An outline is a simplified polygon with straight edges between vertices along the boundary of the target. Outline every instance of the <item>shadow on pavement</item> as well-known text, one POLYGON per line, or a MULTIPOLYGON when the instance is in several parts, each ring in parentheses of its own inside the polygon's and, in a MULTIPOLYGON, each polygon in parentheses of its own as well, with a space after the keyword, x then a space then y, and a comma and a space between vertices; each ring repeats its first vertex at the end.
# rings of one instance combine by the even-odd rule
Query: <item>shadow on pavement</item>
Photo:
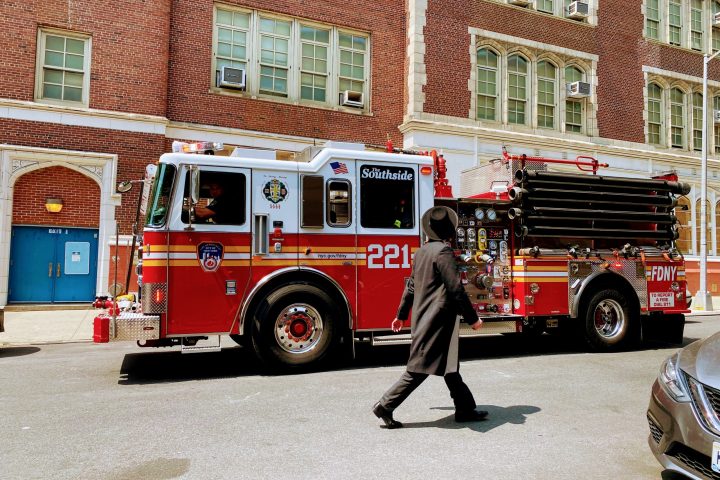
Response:
POLYGON ((23 356, 28 355, 39 352, 41 349, 38 347, 32 347, 29 346, 25 347, 0 347, 0 358, 5 358, 23 356))
MULTIPOLYGON (((274 372, 264 367, 251 350, 238 346, 215 352, 181 354, 178 350, 141 352, 126 354, 121 367, 119 384, 126 385, 189 381, 231 377, 262 375, 288 375, 313 371, 307 369, 290 372, 274 372)), ((463 339, 460 343, 460 361, 496 358, 529 357, 543 355, 588 354, 581 343, 569 341, 565 336, 544 334, 539 336, 529 337, 514 335, 502 335, 463 339)), ((351 359, 348 355, 336 359, 319 370, 348 370, 392 366, 404 366, 408 360, 409 345, 400 345, 372 347, 368 344, 357 344, 355 348, 355 358, 351 359)), ((642 346, 645 349, 677 349, 681 346, 657 342, 642 346)), ((683 346, 697 339, 685 337, 683 346)))
POLYGON ((676 472, 669 470, 664 470, 661 474, 661 476, 662 480, 689 480, 689 477, 686 477, 686 476, 676 472))
POLYGON ((488 411, 488 416, 486 420, 474 422, 460 423, 455 422, 454 418, 454 407, 433 407, 432 410, 448 410, 453 412, 451 415, 442 418, 431 422, 406 422, 401 420, 405 428, 429 428, 462 429, 467 428, 480 433, 484 433, 501 426, 505 424, 524 424, 528 415, 541 411, 540 407, 527 405, 515 405, 507 407, 503 407, 492 405, 479 405, 477 410, 484 410, 488 411))
POLYGON ((262 373, 261 365, 254 355, 241 347, 232 347, 216 352, 182 354, 179 350, 156 352, 146 352, 126 354, 120 369, 120 378, 118 383, 122 385, 149 384, 156 383, 175 382, 258 375, 262 373))

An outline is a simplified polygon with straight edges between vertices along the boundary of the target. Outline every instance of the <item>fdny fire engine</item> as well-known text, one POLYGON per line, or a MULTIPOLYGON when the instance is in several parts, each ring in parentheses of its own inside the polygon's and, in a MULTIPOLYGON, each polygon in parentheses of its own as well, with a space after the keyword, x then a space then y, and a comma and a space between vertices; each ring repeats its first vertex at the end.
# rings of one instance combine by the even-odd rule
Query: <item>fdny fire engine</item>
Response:
POLYGON ((564 327, 578 331, 595 350, 613 350, 629 346, 653 329, 663 328, 681 338, 688 306, 683 258, 673 245, 678 230, 673 212, 677 196, 689 193, 689 186, 672 177, 635 179, 598 175, 599 162, 583 156, 573 161, 508 155, 463 174, 475 194, 462 198, 453 197, 442 155, 391 148, 379 151, 355 144, 329 142, 321 148, 311 147, 293 160, 276 160, 275 152, 238 149, 229 157, 202 154, 214 151, 211 145, 182 144, 160 158, 151 190, 140 252, 141 303, 125 309, 108 300, 109 311, 95 319, 95 342, 136 340, 141 347, 180 345, 184 351, 219 349, 222 334, 254 350, 265 363, 292 368, 315 364, 360 340, 380 345, 409 341, 409 333, 394 335, 388 330, 412 264, 413 256, 422 243, 421 214, 434 205, 447 205, 458 213, 459 223, 453 244, 462 281, 484 327, 477 332, 461 323, 460 336, 508 333, 540 333, 564 327), (588 172, 565 172, 568 163, 588 172))

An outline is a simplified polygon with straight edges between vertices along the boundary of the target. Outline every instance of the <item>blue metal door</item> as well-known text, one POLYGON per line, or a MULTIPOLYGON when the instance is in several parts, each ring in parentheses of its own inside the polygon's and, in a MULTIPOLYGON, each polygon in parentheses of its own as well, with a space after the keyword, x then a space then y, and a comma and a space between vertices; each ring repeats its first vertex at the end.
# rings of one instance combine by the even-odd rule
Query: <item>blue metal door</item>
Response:
POLYGON ((9 302, 22 303, 84 302, 94 299, 97 267, 98 237, 97 230, 53 227, 14 226, 12 230, 9 281, 9 302))

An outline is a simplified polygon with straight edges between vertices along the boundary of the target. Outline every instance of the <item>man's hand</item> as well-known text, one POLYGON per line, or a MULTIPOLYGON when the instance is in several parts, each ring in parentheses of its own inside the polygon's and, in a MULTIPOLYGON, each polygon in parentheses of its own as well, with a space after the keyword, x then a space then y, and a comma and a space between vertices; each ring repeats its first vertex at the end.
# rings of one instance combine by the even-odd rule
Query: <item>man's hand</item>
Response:
POLYGON ((480 319, 478 319, 478 321, 470 326, 474 330, 478 330, 482 327, 483 323, 484 322, 480 319))
POLYGON ((404 325, 404 321, 397 318, 396 318, 392 321, 391 326, 391 328, 393 332, 397 333, 398 332, 402 329, 404 325))

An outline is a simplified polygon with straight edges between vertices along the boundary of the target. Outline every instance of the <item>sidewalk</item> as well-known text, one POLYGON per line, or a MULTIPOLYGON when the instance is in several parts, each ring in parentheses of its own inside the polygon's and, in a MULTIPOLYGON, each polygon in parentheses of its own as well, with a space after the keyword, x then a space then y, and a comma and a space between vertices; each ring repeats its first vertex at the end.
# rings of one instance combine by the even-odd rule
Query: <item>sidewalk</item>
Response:
MULTIPOLYGON (((102 310, 97 310, 88 305, 87 308, 68 310, 40 310, 22 311, 11 308, 11 311, 5 311, 5 332, 0 333, 0 347, 10 345, 17 345, 80 342, 91 342, 93 335, 93 319, 102 310)), ((714 315, 720 315, 720 309, 713 311, 694 311, 686 317, 698 317, 714 315)), ((713 304, 716 308, 720 307, 720 301, 713 304)))
POLYGON ((87 308, 67 310, 32 310, 28 311, 12 309, 4 312, 4 320, 5 332, 0 333, 0 346, 16 344, 38 344, 76 342, 91 342, 93 335, 93 319, 100 311, 93 308, 88 303, 87 308))

